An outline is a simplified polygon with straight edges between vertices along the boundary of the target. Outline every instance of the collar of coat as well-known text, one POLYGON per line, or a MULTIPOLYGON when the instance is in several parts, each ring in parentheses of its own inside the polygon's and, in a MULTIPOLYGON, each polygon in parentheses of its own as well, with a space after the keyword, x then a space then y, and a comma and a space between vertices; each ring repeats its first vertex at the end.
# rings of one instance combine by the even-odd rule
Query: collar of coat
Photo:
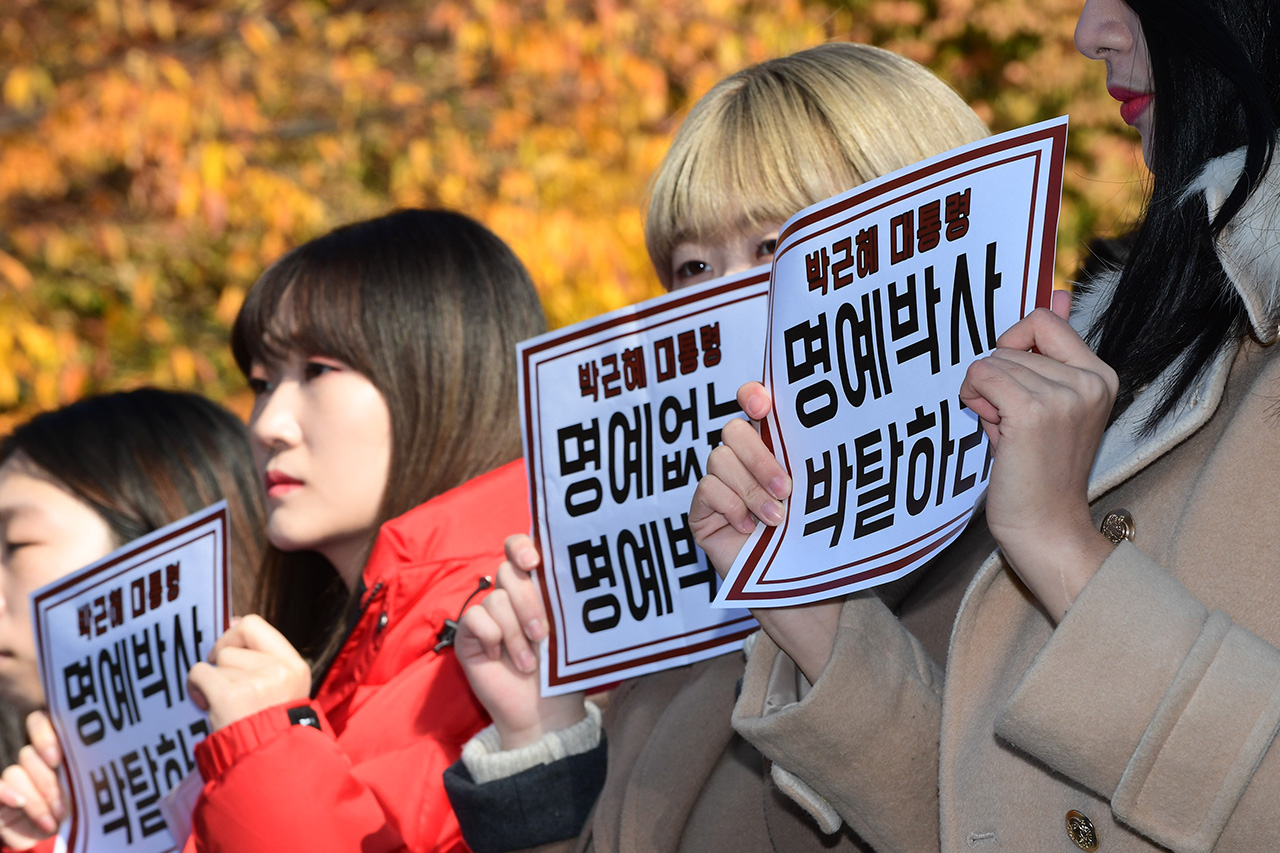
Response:
MULTIPOLYGON (((1245 304, 1254 335, 1264 344, 1276 342, 1280 328, 1280 147, 1269 169, 1239 212, 1216 240, 1216 251, 1230 283, 1245 304)), ((1090 479, 1089 496, 1091 501, 1135 474, 1206 423, 1218 406, 1237 348, 1224 346, 1179 401, 1177 407, 1149 436, 1140 436, 1140 428, 1157 403, 1157 394, 1141 390, 1127 410, 1113 423, 1103 438, 1090 479)), ((1244 148, 1210 161, 1184 192, 1184 198, 1203 193, 1211 219, 1216 216, 1244 167, 1244 148)), ((1072 310, 1072 324, 1082 332, 1109 302, 1118 280, 1118 271, 1106 276, 1072 310)), ((1149 386, 1154 390, 1160 388, 1177 365, 1172 365, 1149 386)))

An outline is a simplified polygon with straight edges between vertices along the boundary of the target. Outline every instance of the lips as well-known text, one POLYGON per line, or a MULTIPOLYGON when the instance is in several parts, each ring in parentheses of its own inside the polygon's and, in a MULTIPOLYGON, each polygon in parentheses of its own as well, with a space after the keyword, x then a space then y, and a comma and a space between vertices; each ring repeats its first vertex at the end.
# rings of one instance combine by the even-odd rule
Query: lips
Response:
POLYGON ((1108 93, 1115 99, 1121 102, 1120 112, 1123 120, 1132 127, 1149 106, 1153 98, 1152 93, 1129 90, 1121 87, 1108 87, 1108 93))
POLYGON ((268 470, 265 475, 264 479, 267 497, 280 497, 303 485, 303 481, 286 474, 277 470, 268 470))

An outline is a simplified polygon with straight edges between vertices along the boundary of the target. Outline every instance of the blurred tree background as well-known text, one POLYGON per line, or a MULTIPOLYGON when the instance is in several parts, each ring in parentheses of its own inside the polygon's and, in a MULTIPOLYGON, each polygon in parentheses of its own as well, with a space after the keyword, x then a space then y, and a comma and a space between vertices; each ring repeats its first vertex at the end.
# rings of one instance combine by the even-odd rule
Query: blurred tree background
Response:
POLYGON ((290 247, 339 224, 402 206, 447 206, 483 220, 514 247, 532 270, 554 327, 659 293, 642 245, 645 186, 687 108, 717 80, 748 64, 833 39, 864 40, 902 53, 932 68, 957 89, 997 131, 1070 112, 1072 123, 1058 258, 1063 276, 1076 266, 1089 235, 1121 231, 1135 217, 1142 184, 1140 153, 1103 88, 1104 68, 1076 55, 1070 39, 1081 0, 708 0, 695 4, 664 0, 5 0, 0 20, 0 432, 16 419, 96 391, 153 383, 199 390, 244 412, 248 398, 226 344, 230 322, 261 269, 290 247))

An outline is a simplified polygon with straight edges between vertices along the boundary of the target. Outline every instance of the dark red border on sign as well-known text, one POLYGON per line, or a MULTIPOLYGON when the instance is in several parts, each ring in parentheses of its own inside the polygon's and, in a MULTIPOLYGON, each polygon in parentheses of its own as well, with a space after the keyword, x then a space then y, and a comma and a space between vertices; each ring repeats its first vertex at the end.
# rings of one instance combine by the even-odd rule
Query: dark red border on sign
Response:
MULTIPOLYGON (((533 439, 541 410, 540 400, 534 400, 528 389, 532 388, 532 379, 540 364, 535 357, 552 347, 561 348, 568 342, 594 336, 623 325, 630 325, 684 308, 689 310, 663 320, 663 325, 700 313, 699 303, 768 283, 769 271, 765 271, 717 286, 692 290, 686 295, 656 299, 634 311, 626 311, 597 323, 590 323, 568 335, 522 349, 520 367, 526 393, 524 403, 525 435, 533 439)), ((721 634, 700 642, 627 660, 623 663, 599 666, 568 676, 560 667, 561 639, 554 630, 548 636, 548 684, 557 686, 606 676, 635 667, 697 652, 745 638, 755 629, 755 619, 745 616, 740 619, 599 655, 577 658, 570 662, 577 664, 634 651, 711 631, 722 631, 740 624, 745 627, 726 635, 721 634)), ((540 443, 531 440, 526 462, 531 518, 537 520, 539 513, 538 486, 545 486, 547 474, 541 462, 540 443)), ((558 624, 565 624, 564 601, 558 590, 554 599, 544 574, 538 572, 538 582, 546 612, 559 614, 558 624)), ((544 546, 553 548, 555 543, 542 541, 540 524, 533 523, 532 538, 540 553, 544 553, 544 546)), ((763 293, 718 302, 717 307, 732 305, 745 300, 765 297, 763 293)), ((629 328, 619 331, 618 338, 640 330, 629 328)), ((581 349, 569 350, 557 357, 565 357, 586 348, 585 344, 581 349)), ((568 663, 569 651, 566 647, 565 654, 568 663)))
MULTIPOLYGON (((902 174, 885 183, 852 194, 789 224, 779 236, 780 243, 800 229, 888 192, 973 160, 1030 144, 1049 141, 1046 200, 1059 202, 1047 204, 1041 228, 1042 251, 1035 286, 1035 307, 1048 306, 1051 300, 1067 130, 1065 121, 1025 133, 1011 136, 902 174)), ((753 569, 739 572, 732 582, 725 600, 746 605, 751 601, 772 598, 764 593, 744 593, 744 589, 750 578, 762 576, 772 563, 773 554, 761 565, 761 559, 776 536, 782 536, 792 517, 788 513, 779 527, 765 527, 746 561, 753 569)), ((1026 298, 1031 277, 1029 250, 1036 232, 1035 216, 1038 180, 1045 156, 1044 148, 1036 148, 947 177, 948 181, 1028 157, 1034 158, 1037 181, 1032 188, 1031 205, 1033 214, 1027 236, 1027 262, 1024 266, 1022 315, 1028 314, 1026 298)), ((929 552, 926 548, 883 569, 793 591, 797 597, 817 594, 841 586, 884 575, 929 552)), ((772 415, 761 424, 761 435, 767 447, 776 453, 780 450, 783 464, 790 470, 785 440, 775 428, 772 415)), ((901 195, 860 213, 856 216, 877 211, 899 200, 901 195)), ((795 247, 799 242, 785 246, 774 260, 775 268, 779 257, 795 247)), ((814 233, 822 233, 848 223, 851 218, 814 233)), ((773 317, 771 313, 769 334, 771 341, 773 317)), ((928 187, 911 190, 912 195, 928 187)))
MULTIPOLYGON (((224 545, 221 556, 222 599, 225 603, 222 630, 228 629, 230 611, 228 557, 230 533, 226 507, 203 516, 200 520, 171 531, 156 539, 121 552, 111 559, 94 568, 91 572, 70 578, 36 596, 34 600, 36 604, 60 595, 72 587, 83 584, 86 578, 96 578, 95 586, 112 580, 127 571, 121 570, 106 574, 124 562, 213 522, 220 524, 223 534, 224 545)), ((74 851, 80 829, 77 811, 73 807, 67 843, 67 851, 74 851)), ((70 793, 69 802, 74 805, 76 801, 75 772, 67 772, 64 776, 70 793)), ((38 648, 43 647, 43 622, 37 618, 33 626, 38 648)), ((188 542, 157 553, 153 557, 159 557, 192 543, 188 542)), ((165 853, 175 853, 179 848, 175 846, 168 849, 165 853)))

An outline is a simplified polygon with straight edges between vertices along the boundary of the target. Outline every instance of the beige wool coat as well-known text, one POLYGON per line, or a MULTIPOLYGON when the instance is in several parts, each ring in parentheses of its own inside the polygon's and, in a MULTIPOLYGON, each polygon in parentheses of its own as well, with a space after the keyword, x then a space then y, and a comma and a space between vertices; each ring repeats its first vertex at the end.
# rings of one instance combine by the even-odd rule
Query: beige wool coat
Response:
MULTIPOLYGON (((1136 428, 1153 402, 1142 392, 1105 434, 1089 484, 1096 520, 1118 506, 1132 513, 1137 536, 1117 547, 1056 628, 1000 557, 980 521, 964 534, 893 610, 873 594, 847 598, 832 658, 817 684, 806 691, 789 659, 765 636, 753 648, 733 722, 737 730, 776 764, 775 777, 825 828, 851 827, 878 851, 1075 851, 1089 848, 1088 827, 1099 851, 1280 851, 1280 748, 1270 749, 1280 723, 1280 451, 1280 347, 1275 347, 1280 300, 1280 163, 1271 172, 1218 242, 1219 258, 1249 311, 1253 336, 1220 356, 1152 436, 1141 439, 1136 428)), ((1211 163, 1191 191, 1203 192, 1215 214, 1243 164, 1239 152, 1211 163)))
POLYGON ((629 680, 611 695, 603 717, 608 744, 608 780, 579 838, 535 848, 540 853, 567 853, 572 850, 595 853, 805 853, 869 851, 846 827, 827 835, 799 806, 781 793, 771 782, 764 758, 731 729, 730 720, 738 682, 744 672, 743 654, 735 652, 694 664, 629 680))

